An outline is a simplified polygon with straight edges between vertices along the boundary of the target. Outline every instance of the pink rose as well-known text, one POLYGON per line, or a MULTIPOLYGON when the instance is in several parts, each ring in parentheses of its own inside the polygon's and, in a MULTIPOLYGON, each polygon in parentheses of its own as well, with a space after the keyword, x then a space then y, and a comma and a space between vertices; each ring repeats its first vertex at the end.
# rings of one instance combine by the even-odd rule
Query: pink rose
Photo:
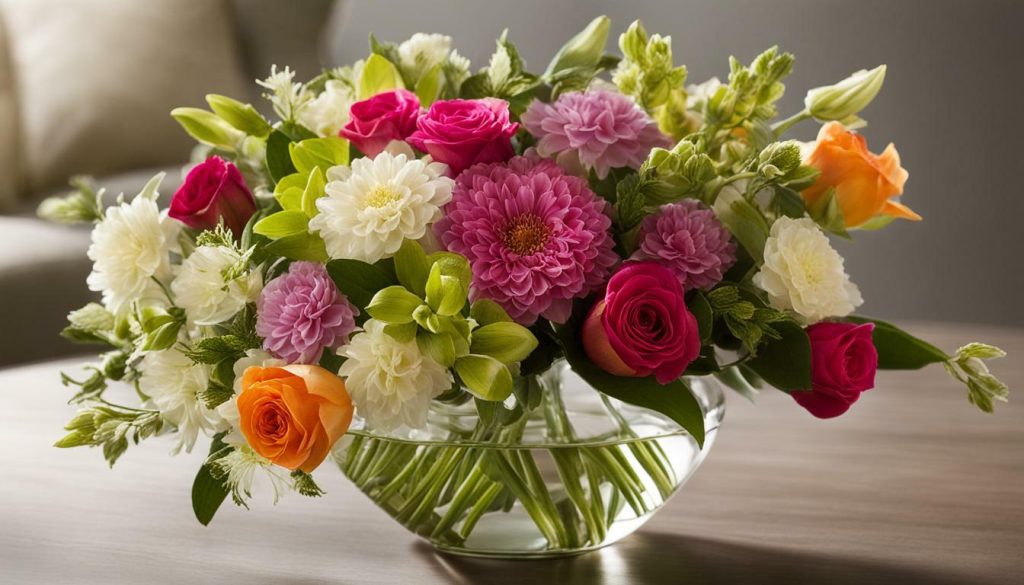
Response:
POLYGON ((863 391, 873 388, 878 362, 878 354, 872 340, 873 323, 862 324, 822 322, 811 326, 806 330, 811 342, 812 374, 812 391, 796 391, 791 394, 796 401, 813 415, 820 418, 831 418, 843 414, 860 396, 863 391))
POLYGON ((691 362, 699 356, 701 344, 696 320, 685 305, 684 292, 678 280, 670 270, 656 263, 648 261, 628 264, 610 278, 604 299, 595 304, 583 325, 582 340, 585 352, 598 367, 614 375, 621 376, 643 377, 653 374, 659 383, 666 384, 679 378, 691 362))
POLYGON ((510 122, 507 101, 493 98, 475 100, 452 99, 434 102, 428 112, 417 120, 417 130, 406 140, 413 146, 431 156, 434 160, 448 164, 453 177, 475 163, 505 162, 514 155, 511 139, 520 125, 510 122))
POLYGON ((403 141, 416 130, 417 120, 423 113, 416 95, 408 90, 400 89, 378 94, 370 98, 353 104, 350 109, 350 120, 339 133, 349 140, 368 157, 374 157, 385 149, 392 140, 403 141))
POLYGON ((168 213, 172 217, 193 228, 202 230, 215 228, 221 220, 239 238, 247 222, 257 210, 256 203, 236 166, 216 156, 212 156, 192 169, 187 176, 183 184, 173 196, 168 213))

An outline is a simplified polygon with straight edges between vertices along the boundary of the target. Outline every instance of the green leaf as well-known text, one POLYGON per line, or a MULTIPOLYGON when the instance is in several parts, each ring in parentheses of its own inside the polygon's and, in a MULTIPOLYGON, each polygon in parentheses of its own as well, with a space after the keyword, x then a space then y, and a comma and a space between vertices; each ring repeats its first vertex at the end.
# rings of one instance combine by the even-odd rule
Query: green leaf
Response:
POLYGON ((340 137, 330 137, 306 139, 289 145, 289 153, 292 164, 301 173, 310 173, 315 168, 319 168, 323 171, 335 166, 348 164, 348 141, 340 137))
POLYGON ((198 141, 213 146, 233 150, 244 137, 244 135, 212 112, 196 108, 176 108, 171 111, 171 115, 183 128, 188 134, 198 141))
POLYGON ((441 86, 441 66, 439 63, 422 75, 416 83, 415 92, 420 102, 423 107, 428 107, 437 99, 441 86))
POLYGON ((366 308, 367 313, 373 318, 389 324, 405 324, 413 321, 413 313, 424 301, 398 284, 383 289, 376 293, 366 308))
POLYGON ((809 214, 825 231, 845 237, 850 237, 847 232, 843 213, 836 195, 834 188, 830 188, 817 202, 808 209, 809 214))
POLYGON ((279 181, 292 174, 296 173, 296 169, 292 162, 289 147, 293 140, 286 134, 280 130, 274 130, 269 136, 267 140, 266 165, 271 176, 275 182, 279 181))
POLYGON ((387 58, 375 53, 366 60, 358 84, 358 100, 365 100, 379 93, 404 87, 401 76, 396 67, 387 58))
POLYGON ((342 259, 330 261, 327 265, 327 270, 333 281, 352 303, 363 310, 369 304, 376 293, 389 286, 396 284, 396 280, 378 265, 370 264, 356 260, 342 259))
POLYGON ((477 328, 472 333, 470 349, 471 353, 490 356, 505 364, 511 364, 526 359, 538 345, 538 340, 528 329, 516 323, 510 322, 497 322, 477 328))
POLYGON ((504 322, 511 322, 512 320, 505 310, 497 303, 490 299, 480 299, 472 303, 471 308, 470 315, 481 326, 504 322))
POLYGON ((307 234, 309 217, 302 211, 296 210, 277 212, 258 221, 253 228, 254 233, 265 236, 273 240, 277 240, 289 236, 300 234, 307 234))
POLYGON ((456 372, 467 388, 474 396, 483 400, 494 401, 502 401, 512 393, 512 377, 507 367, 499 361, 488 356, 470 354, 457 359, 454 365, 456 372))
POLYGON ((183 323, 179 321, 173 321, 160 326, 155 330, 147 335, 141 347, 142 351, 157 351, 166 349, 170 347, 177 341, 178 335, 183 323))
POLYGON ((395 268, 398 279, 401 284, 418 296, 423 297, 425 293, 425 287, 431 267, 431 263, 420 245, 415 241, 406 239, 394 257, 395 268))
POLYGON ((264 137, 271 132, 272 128, 265 118, 251 105, 238 101, 226 96, 214 94, 208 94, 205 99, 215 113, 233 127, 251 136, 264 137))
POLYGON ((206 527, 212 519, 230 491, 224 480, 213 476, 212 466, 215 455, 227 448, 222 439, 222 434, 214 438, 210 451, 211 458, 202 465, 193 483, 191 495, 193 510, 197 520, 206 527))
POLYGON ((545 77, 550 77, 556 73, 569 69, 592 67, 598 63, 602 56, 609 32, 611 22, 608 17, 603 15, 594 19, 582 31, 578 33, 560 48, 550 63, 545 73, 545 77))
POLYGON ((317 199, 325 195, 325 186, 326 184, 323 173, 319 167, 315 167, 309 175, 308 181, 303 191, 301 199, 301 208, 305 215, 311 218, 317 215, 319 211, 315 203, 317 199))
POLYGON ((452 335, 443 333, 438 333, 421 332, 415 336, 417 343, 421 352, 429 357, 439 364, 447 368, 452 366, 455 362, 457 353, 455 345, 455 340, 452 335))
POLYGON ((308 233, 297 233, 272 241, 264 247, 264 252, 272 255, 276 255, 295 260, 303 260, 315 262, 325 262, 328 258, 324 243, 319 236, 308 233))
POLYGON ((712 308, 703 292, 698 290, 692 292, 689 300, 687 304, 688 308, 695 318, 698 324, 699 334, 701 342, 704 343, 708 341, 712 335, 714 316, 712 308))
POLYGON ((861 316, 852 316, 847 319, 854 323, 873 323, 875 327, 873 333, 873 342, 878 353, 878 367, 882 369, 903 370, 913 370, 920 369, 930 364, 945 362, 951 357, 937 347, 906 332, 888 322, 861 316))
POLYGON ((805 331, 793 321, 779 321, 774 324, 774 329, 780 334, 780 339, 771 339, 758 350, 757 356, 746 362, 748 366, 768 383, 777 388, 786 391, 805 391, 811 389, 811 350, 810 341, 805 331))
POLYGON ((705 438, 704 415, 702 409, 685 382, 678 380, 665 385, 659 384, 653 377, 637 378, 624 378, 612 375, 600 369, 589 360, 577 338, 581 317, 586 312, 574 310, 576 317, 563 326, 557 327, 557 334, 562 345, 566 359, 575 371, 590 385, 607 395, 627 403, 656 411, 669 417, 689 433, 695 440, 699 446, 703 446, 705 438))
POLYGON ((428 260, 433 264, 440 264, 442 274, 457 277, 464 288, 467 292, 470 287, 472 279, 472 271, 468 260, 463 256, 459 254, 450 252, 436 252, 428 256, 428 260))

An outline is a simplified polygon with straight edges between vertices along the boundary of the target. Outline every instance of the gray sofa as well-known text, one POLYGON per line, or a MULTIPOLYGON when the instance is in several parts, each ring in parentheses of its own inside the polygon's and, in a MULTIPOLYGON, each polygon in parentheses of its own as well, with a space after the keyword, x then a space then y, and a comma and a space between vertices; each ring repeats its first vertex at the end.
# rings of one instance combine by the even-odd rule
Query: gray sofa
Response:
MULTIPOLYGON (((130 152, 121 158, 130 162, 122 164, 111 154, 107 174, 98 173, 88 165, 76 166, 37 187, 17 180, 14 193, 6 192, 6 204, 0 216, 0 367, 88 350, 59 338, 67 313, 95 298, 84 283, 91 266, 85 254, 90 240, 88 228, 50 224, 35 217, 35 208, 44 197, 65 191, 66 175, 76 173, 95 174, 97 184, 106 188, 109 201, 119 193, 134 194, 158 171, 168 173, 161 190, 163 197, 170 196, 181 182, 181 166, 190 158, 189 140, 186 136, 173 147, 162 150, 138 168, 130 160, 130 152)), ((225 0, 223 4, 236 60, 228 61, 234 70, 214 71, 207 75, 239 78, 242 96, 259 104, 258 90, 251 80, 264 77, 273 63, 287 64, 307 78, 318 72, 324 62, 325 32, 338 29, 336 18, 342 17, 342 4, 331 0, 302 0, 299 4, 268 0, 225 0)), ((10 29, 26 17, 18 13, 29 0, 0 2, 0 20, 7 29, 0 36, 7 65, 0 67, 0 84, 17 87, 23 71, 18 71, 16 34, 30 34, 10 29)), ((152 110, 165 112, 145 127, 134 125, 125 135, 137 137, 141 147, 153 132, 180 132, 166 113, 178 105, 201 106, 207 89, 197 87, 189 96, 155 96, 164 102, 152 106, 152 110)), ((21 150, 31 147, 29 112, 17 107, 14 149, 21 150)), ((207 0, 164 0, 163 4, 172 10, 175 4, 196 6, 204 11, 207 0)), ((142 81, 133 86, 130 82, 116 91, 148 93, 142 81)), ((109 145, 110 150, 124 153, 135 148, 135 144, 109 145)), ((74 141, 75 137, 50 136, 49 141, 74 141)), ((87 35, 76 42, 80 45, 91 42, 87 35)), ((63 0, 71 6, 83 0, 63 0)), ((15 168, 15 174, 23 174, 23 169, 15 168)), ((96 148, 109 147, 101 143, 96 148)))

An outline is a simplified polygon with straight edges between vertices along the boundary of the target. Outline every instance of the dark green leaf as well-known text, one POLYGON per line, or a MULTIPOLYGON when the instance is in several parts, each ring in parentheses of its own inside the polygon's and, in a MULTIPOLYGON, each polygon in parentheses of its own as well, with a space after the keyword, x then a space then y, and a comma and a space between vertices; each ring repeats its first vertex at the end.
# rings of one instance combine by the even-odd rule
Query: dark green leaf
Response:
POLYGON ((193 483, 191 496, 194 514, 199 522, 205 526, 208 525, 230 491, 224 480, 214 476, 212 465, 215 455, 227 448, 222 440, 223 434, 214 437, 210 451, 211 458, 202 465, 193 483))
POLYGON ((391 276, 381 267, 356 260, 343 259, 331 261, 327 265, 327 270, 334 282, 350 301, 364 312, 375 294, 386 287, 398 284, 396 279, 391 276))
POLYGON ((711 338, 714 317, 712 308, 703 292, 696 290, 691 293, 690 298, 687 304, 690 311, 697 320, 700 338, 702 342, 706 342, 711 338))
POLYGON ((268 136, 267 143, 266 162, 267 168, 275 182, 279 181, 283 178, 293 173, 297 172, 292 162, 289 147, 292 140, 287 134, 280 130, 275 130, 268 136))
POLYGON ((805 331, 793 321, 781 321, 774 324, 774 329, 780 334, 780 338, 768 341, 758 351, 757 355, 746 364, 770 385, 785 391, 811 390, 811 348, 809 339, 805 331))
POLYGON ((855 323, 873 323, 875 327, 873 334, 873 341, 878 353, 878 365, 879 369, 910 370, 919 369, 930 364, 946 362, 951 358, 940 349, 925 341, 913 336, 888 322, 861 316, 852 316, 848 320, 855 323))

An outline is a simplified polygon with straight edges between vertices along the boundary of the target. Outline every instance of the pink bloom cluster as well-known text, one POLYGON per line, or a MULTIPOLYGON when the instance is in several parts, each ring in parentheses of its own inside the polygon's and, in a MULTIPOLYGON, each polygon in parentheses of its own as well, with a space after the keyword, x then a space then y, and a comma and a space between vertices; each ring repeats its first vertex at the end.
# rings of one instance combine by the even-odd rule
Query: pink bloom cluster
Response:
POLYGON ((264 338, 264 348, 274 355, 291 363, 317 363, 324 348, 335 348, 344 344, 355 328, 354 318, 359 312, 338 289, 329 276, 324 266, 316 263, 300 261, 292 264, 287 272, 270 281, 262 291, 257 306, 258 319, 256 325, 256 333, 264 338))
POLYGON ((654 260, 669 268, 676 276, 685 290, 709 289, 722 280, 725 272, 734 264, 736 247, 729 233, 718 220, 712 211, 694 200, 685 200, 678 203, 663 205, 658 213, 647 216, 642 223, 637 240, 638 247, 630 259, 637 260, 654 260))
POLYGON ((556 323, 565 322, 570 315, 574 298, 584 296, 603 285, 618 258, 608 231, 612 223, 606 214, 607 204, 593 193, 582 179, 567 175, 553 162, 533 156, 516 156, 506 164, 475 165, 459 175, 444 217, 434 225, 435 233, 448 250, 461 254, 469 259, 474 273, 470 299, 487 298, 496 301, 519 323, 531 326, 540 315, 556 323))
POLYGON ((598 178, 605 179, 611 169, 625 167, 638 169, 653 147, 670 147, 670 139, 660 132, 655 122, 627 96, 610 91, 597 90, 593 91, 565 93, 550 105, 535 99, 521 118, 524 127, 539 140, 537 150, 543 156, 575 153, 584 167, 595 170, 598 178))

